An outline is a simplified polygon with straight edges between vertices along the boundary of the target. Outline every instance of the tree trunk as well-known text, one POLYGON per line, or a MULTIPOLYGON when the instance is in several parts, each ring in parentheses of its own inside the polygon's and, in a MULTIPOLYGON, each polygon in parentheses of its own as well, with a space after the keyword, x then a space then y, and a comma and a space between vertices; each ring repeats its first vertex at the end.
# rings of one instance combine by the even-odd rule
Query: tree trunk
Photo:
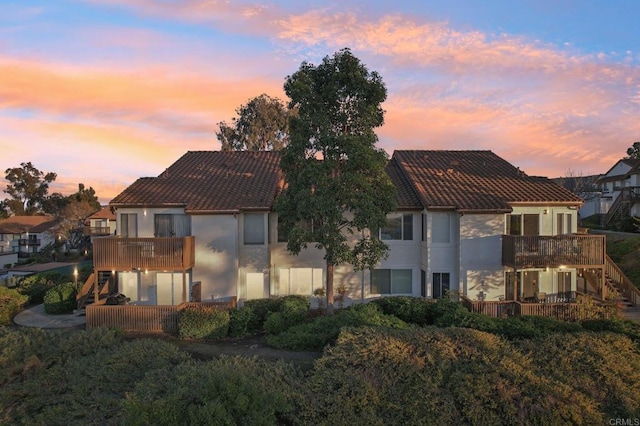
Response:
POLYGON ((334 295, 333 286, 334 264, 327 261, 326 294, 327 300, 327 308, 326 312, 328 316, 333 315, 333 311, 334 295))

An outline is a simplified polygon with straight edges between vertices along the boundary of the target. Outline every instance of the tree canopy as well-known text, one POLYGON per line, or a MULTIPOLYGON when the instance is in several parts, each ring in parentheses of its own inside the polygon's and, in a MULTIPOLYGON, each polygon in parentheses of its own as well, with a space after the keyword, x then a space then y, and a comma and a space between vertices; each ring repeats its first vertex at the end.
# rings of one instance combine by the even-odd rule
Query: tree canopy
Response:
POLYGON ((628 148, 626 152, 627 154, 628 158, 639 159, 640 159, 640 142, 634 142, 632 146, 628 148))
POLYGON ((15 215, 36 215, 44 212, 44 208, 48 194, 48 189, 51 182, 55 181, 57 174, 52 172, 46 173, 37 169, 30 161, 26 163, 21 163, 20 167, 8 168, 5 172, 5 178, 9 183, 4 191, 8 194, 11 198, 5 200, 5 206, 15 215))
POLYGON ((236 109, 237 118, 232 118, 231 125, 224 121, 218 123, 220 131, 215 134, 221 143, 221 150, 226 151, 257 151, 280 150, 288 143, 289 135, 288 124, 290 112, 280 99, 271 97, 264 93, 250 100, 246 105, 242 105, 236 109))
POLYGON ((386 223, 386 215, 395 208, 395 189, 384 169, 387 162, 387 154, 375 146, 378 139, 373 129, 383 124, 384 114, 381 104, 386 98, 386 89, 378 73, 369 71, 348 49, 343 49, 316 66, 304 61, 297 72, 287 78, 284 88, 291 101, 289 107, 299 112, 290 119, 290 142, 283 150, 281 165, 287 185, 275 204, 281 222, 280 229, 288 238, 287 250, 296 255, 310 243, 325 251, 327 307, 331 313, 333 302, 333 274, 335 265, 350 263, 358 270, 370 268, 388 255, 388 248, 371 229, 377 230, 386 223))

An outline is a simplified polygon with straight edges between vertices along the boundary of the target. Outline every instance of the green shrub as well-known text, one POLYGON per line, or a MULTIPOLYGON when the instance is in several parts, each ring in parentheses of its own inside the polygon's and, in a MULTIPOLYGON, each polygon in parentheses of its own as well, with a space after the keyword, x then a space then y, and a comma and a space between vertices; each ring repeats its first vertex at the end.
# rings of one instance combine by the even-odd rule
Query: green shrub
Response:
POLYGON ((286 330, 292 326, 306 322, 309 317, 310 302, 308 298, 303 296, 292 296, 283 297, 279 312, 272 312, 268 313, 264 326, 265 331, 270 334, 278 334, 286 330))
POLYGON ((28 296, 20 294, 17 290, 11 289, 1 286, 0 287, 0 325, 7 325, 11 324, 13 318, 22 308, 28 300, 28 296))
POLYGON ((230 316, 229 311, 219 310, 214 308, 200 307, 188 308, 181 311, 178 323, 179 334, 180 338, 187 339, 208 339, 215 340, 227 336, 229 330, 230 316))
POLYGON ((355 327, 364 325, 394 328, 404 328, 409 327, 405 322, 391 315, 385 315, 377 304, 369 304, 355 305, 330 316, 317 317, 313 322, 296 325, 279 334, 266 337, 268 344, 276 348, 298 350, 322 350, 326 345, 334 343, 338 336, 342 327, 349 326, 355 327))
POLYGON ((497 327, 495 332, 510 340, 517 339, 531 339, 544 337, 558 332, 565 333, 571 333, 581 331, 582 327, 577 323, 566 322, 552 318, 537 316, 521 316, 517 317, 512 317, 496 320, 497 327))
POLYGON ((18 291, 22 294, 29 296, 29 303, 34 304, 39 304, 43 303, 44 297, 47 291, 51 288, 68 280, 68 278, 58 272, 44 272, 25 277, 18 283, 18 291))
POLYGON ((275 297, 273 298, 259 299, 249 300, 245 301, 243 306, 246 306, 251 308, 254 316, 257 328, 261 330, 267 317, 270 312, 277 312, 281 311, 281 307, 283 298, 275 297))
POLYGON ((292 367, 282 362, 275 363, 242 357, 221 357, 220 359, 205 363, 188 363, 180 365, 169 371, 162 370, 153 372, 134 387, 123 403, 123 424, 142 425, 255 425, 288 424, 283 421, 292 408, 291 400, 293 389, 303 379, 292 367))
MULTIPOLYGON (((296 408, 296 423, 325 425, 360 424, 382 425, 391 424, 481 424, 498 425, 535 424, 539 425, 572 424, 600 424, 613 417, 606 410, 600 411, 597 396, 572 388, 570 376, 559 381, 550 373, 555 367, 553 359, 546 359, 544 365, 533 364, 538 351, 525 356, 514 343, 488 333, 459 328, 416 327, 402 330, 360 327, 343 329, 335 345, 326 349, 323 357, 317 360, 308 378, 310 397, 307 404, 296 408)), ((640 384, 631 385, 636 373, 624 385, 611 387, 610 391, 621 390, 626 395, 640 384)), ((588 377, 599 359, 595 357, 586 370, 572 374, 588 377)), ((634 366, 640 357, 624 348, 624 355, 634 357, 634 366)), ((563 358, 563 352, 557 351, 553 356, 563 358)), ((587 339, 579 343, 581 347, 589 344, 587 339)), ((572 357, 577 368, 580 360, 572 357)), ((637 413, 623 417, 637 417, 637 413)), ((565 350, 572 352, 568 344, 565 350)))
POLYGON ((16 328, 0 327, 0 402, 1 424, 77 425, 98 424, 123 424, 119 419, 122 400, 149 372, 160 369, 166 370, 187 362, 191 359, 188 354, 177 349, 173 344, 156 339, 137 339, 127 342, 116 331, 104 329, 80 330, 44 330, 33 328, 16 328))
POLYGON ((380 306, 384 314, 393 315, 406 322, 422 326, 434 323, 433 311, 434 303, 437 303, 432 299, 425 299, 407 296, 397 296, 395 297, 383 297, 369 302, 380 306))
POLYGON ((76 292, 74 284, 71 282, 59 284, 49 289, 46 293, 43 299, 45 312, 49 314, 65 314, 72 313, 76 306, 76 292))
POLYGON ((637 321, 627 320, 619 318, 612 319, 602 319, 583 321, 581 325, 586 330, 599 332, 608 331, 626 336, 636 342, 640 342, 640 325, 637 321))
POLYGON ((251 307, 245 305, 240 308, 230 311, 229 336, 234 337, 240 337, 254 334, 258 332, 257 322, 258 322, 251 307))

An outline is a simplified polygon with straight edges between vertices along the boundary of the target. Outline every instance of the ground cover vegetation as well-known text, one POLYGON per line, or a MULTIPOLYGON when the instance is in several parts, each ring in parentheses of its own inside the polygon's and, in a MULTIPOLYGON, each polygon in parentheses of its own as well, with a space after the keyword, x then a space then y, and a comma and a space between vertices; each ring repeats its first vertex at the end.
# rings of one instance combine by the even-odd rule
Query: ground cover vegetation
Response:
MULTIPOLYGON (((529 317, 496 319, 468 312, 458 303, 445 298, 435 301, 406 297, 385 298, 337 311, 333 316, 313 315, 305 298, 291 296, 254 301, 226 315, 225 328, 230 335, 234 317, 240 318, 242 335, 267 333, 266 340, 277 347, 322 350, 312 368, 303 370, 294 363, 255 358, 222 356, 214 359, 195 359, 186 351, 188 340, 128 337, 115 330, 47 330, 0 327, 0 424, 272 424, 486 424, 604 424, 609 418, 634 418, 640 415, 640 323, 618 319, 567 323, 547 318, 529 317), (295 317, 297 323, 284 326, 286 319, 295 317)), ((198 321, 220 323, 219 316, 204 312, 198 321)), ((221 338, 205 334, 198 342, 221 338)), ((198 330, 197 321, 190 321, 190 330, 198 330)))

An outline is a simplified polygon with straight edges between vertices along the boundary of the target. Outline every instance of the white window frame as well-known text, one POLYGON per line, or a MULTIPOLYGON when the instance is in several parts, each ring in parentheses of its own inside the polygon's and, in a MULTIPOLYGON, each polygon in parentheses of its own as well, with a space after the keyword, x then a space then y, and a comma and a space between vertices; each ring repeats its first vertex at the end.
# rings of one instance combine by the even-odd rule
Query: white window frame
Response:
POLYGON ((385 234, 384 232, 385 228, 388 229, 392 227, 386 225, 379 230, 379 238, 384 241, 413 241, 413 213, 403 212, 405 213, 394 213, 387 215, 387 224, 389 223, 389 219, 400 219, 400 228, 399 230, 400 238, 395 238, 389 233, 385 234))

